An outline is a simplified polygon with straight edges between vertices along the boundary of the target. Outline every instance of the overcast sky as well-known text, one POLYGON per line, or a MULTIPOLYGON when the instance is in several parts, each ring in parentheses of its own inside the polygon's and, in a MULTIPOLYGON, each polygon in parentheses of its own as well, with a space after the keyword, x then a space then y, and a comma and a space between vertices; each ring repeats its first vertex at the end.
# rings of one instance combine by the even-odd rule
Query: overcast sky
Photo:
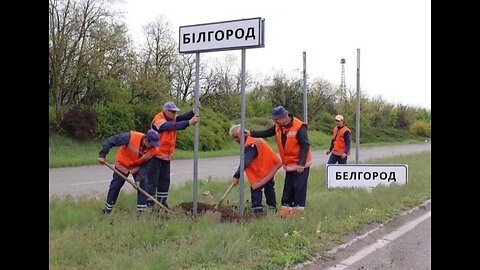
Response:
MULTIPOLYGON (((117 6, 125 12, 125 19, 132 37, 136 40, 143 40, 142 26, 162 15, 170 24, 177 40, 179 27, 189 25, 258 17, 265 18, 265 47, 246 50, 246 71, 252 74, 272 75, 276 71, 301 77, 303 51, 307 52, 307 72, 309 80, 316 78, 323 78, 335 84, 340 84, 341 76, 341 58, 346 58, 346 85, 356 90, 357 47, 360 49, 360 89, 370 97, 381 97, 390 102, 431 109, 431 1, 427 0, 286 0, 265 1, 259 0, 243 0, 239 1, 217 0, 127 0, 117 6)), ((200 59, 222 58, 227 53, 236 56, 240 68, 241 50, 202 53, 200 59)))

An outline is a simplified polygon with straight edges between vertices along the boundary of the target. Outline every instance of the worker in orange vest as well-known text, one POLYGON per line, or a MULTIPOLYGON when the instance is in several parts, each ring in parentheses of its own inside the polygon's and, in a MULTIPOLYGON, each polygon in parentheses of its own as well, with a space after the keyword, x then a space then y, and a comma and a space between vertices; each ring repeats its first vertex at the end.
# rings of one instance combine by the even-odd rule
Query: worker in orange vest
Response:
POLYGON ((263 131, 246 131, 247 134, 253 137, 268 137, 275 136, 279 152, 286 174, 282 197, 282 205, 280 211, 280 217, 286 217, 303 216, 306 202, 307 183, 309 174, 309 169, 312 163, 312 159, 310 151, 310 147, 307 130, 307 125, 291 114, 282 106, 278 106, 272 109, 272 115, 275 125, 263 131))
MULTIPOLYGON (((274 176, 277 171, 282 167, 282 163, 280 159, 268 144, 262 138, 253 138, 250 136, 245 135, 244 148, 244 169, 250 185, 252 209, 255 215, 259 215, 263 213, 262 194, 262 189, 265 194, 266 202, 270 210, 276 211, 276 198, 274 176)), ((235 142, 240 143, 241 129, 241 125, 232 125, 229 131, 229 134, 235 142)), ((232 178, 232 182, 235 186, 238 184, 240 175, 240 165, 232 178)))
MULTIPOLYGON (((180 110, 173 101, 169 101, 164 104, 162 111, 155 115, 151 123, 151 129, 155 130, 159 133, 160 145, 155 156, 150 162, 150 166, 147 177, 148 181, 148 193, 154 197, 163 205, 168 208, 169 208, 167 201, 170 184, 170 165, 173 155, 176 143, 176 131, 184 129, 199 122, 199 116, 195 115, 193 110, 190 111, 182 115, 176 115, 180 110)), ((147 204, 149 208, 154 206, 153 201, 148 200, 147 204)), ((194 105, 199 109, 200 105, 194 105)))
MULTIPOLYGON (((154 130, 150 130, 145 134, 134 131, 127 132, 115 135, 108 138, 103 145, 99 153, 98 162, 105 165, 105 158, 112 147, 120 147, 117 153, 115 163, 115 168, 127 177, 131 172, 137 185, 145 190, 147 186, 147 180, 148 162, 155 154, 159 145, 158 132, 154 130)), ((103 212, 105 214, 110 214, 118 197, 119 193, 125 182, 121 176, 114 172, 113 177, 110 183, 107 198, 103 212)), ((146 196, 138 190, 137 195, 137 212, 141 212, 145 209, 147 202, 146 196)))
POLYGON ((326 155, 331 154, 327 163, 328 164, 334 164, 338 162, 338 164, 346 164, 348 155, 350 155, 351 136, 351 132, 349 128, 345 125, 344 121, 344 117, 341 115, 336 115, 335 120, 336 124, 333 130, 331 144, 329 149, 326 153, 326 155))

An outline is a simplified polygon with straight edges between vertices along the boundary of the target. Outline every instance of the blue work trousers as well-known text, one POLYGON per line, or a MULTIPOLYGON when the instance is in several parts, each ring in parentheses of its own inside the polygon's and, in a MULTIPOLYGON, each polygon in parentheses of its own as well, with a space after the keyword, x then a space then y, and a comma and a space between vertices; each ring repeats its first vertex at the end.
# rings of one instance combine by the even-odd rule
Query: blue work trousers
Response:
POLYGON ((158 200, 163 204, 167 201, 170 184, 170 160, 163 160, 155 157, 150 160, 149 168, 147 176, 148 186, 148 193, 154 197, 158 200))
MULTIPOLYGON (((110 210, 116 202, 119 195, 121 189, 125 183, 125 180, 121 176, 114 172, 113 177, 110 183, 106 203, 106 208, 110 210)), ((139 170, 133 175, 135 182, 140 182, 140 187, 146 191, 147 185, 147 181, 146 177, 148 169, 148 165, 146 164, 141 166, 140 166, 139 170)), ((137 190, 137 210, 141 210, 146 206, 147 198, 144 194, 137 190)), ((126 177, 129 175, 128 173, 123 175, 126 177)))
POLYGON ((338 164, 346 164, 347 162, 347 160, 348 156, 344 158, 341 158, 343 157, 338 155, 332 154, 331 154, 327 163, 328 164, 336 164, 338 161, 338 164))
POLYGON ((255 189, 255 190, 251 188, 251 192, 252 208, 254 213, 263 212, 263 207, 262 202, 263 198, 262 191, 265 193, 266 203, 269 207, 270 209, 275 210, 276 208, 276 202, 275 183, 273 179, 273 177, 271 180, 266 183, 263 187, 255 189))
POLYGON ((305 207, 306 201, 307 184, 309 173, 309 168, 305 168, 304 171, 299 173, 295 172, 286 172, 285 178, 285 182, 281 201, 283 206, 296 207, 305 207))

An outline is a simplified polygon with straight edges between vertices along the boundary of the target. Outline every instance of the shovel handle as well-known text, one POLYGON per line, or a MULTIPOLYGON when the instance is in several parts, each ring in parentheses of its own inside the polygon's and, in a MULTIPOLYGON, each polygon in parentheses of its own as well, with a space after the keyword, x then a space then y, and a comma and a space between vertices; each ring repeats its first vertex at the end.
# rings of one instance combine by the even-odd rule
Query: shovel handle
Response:
POLYGON ((168 212, 171 212, 171 210, 166 207, 157 200, 152 196, 140 187, 135 184, 134 182, 119 171, 113 166, 105 162, 104 165, 106 166, 123 178, 126 181, 131 184, 134 188, 142 193, 146 196, 153 201, 162 208, 168 212))
POLYGON ((217 209, 219 205, 220 205, 231 190, 233 189, 234 185, 232 182, 227 190, 220 199, 218 203, 215 207, 215 209, 217 209))

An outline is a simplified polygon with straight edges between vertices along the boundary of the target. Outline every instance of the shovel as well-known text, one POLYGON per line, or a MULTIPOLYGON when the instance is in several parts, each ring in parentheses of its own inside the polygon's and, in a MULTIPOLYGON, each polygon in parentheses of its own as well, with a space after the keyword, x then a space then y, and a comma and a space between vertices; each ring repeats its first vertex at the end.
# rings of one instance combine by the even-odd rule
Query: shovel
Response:
POLYGON ((168 212, 172 212, 171 210, 166 207, 157 200, 152 196, 140 187, 136 185, 133 181, 124 175, 113 166, 105 162, 104 165, 106 166, 123 178, 126 181, 131 184, 134 188, 142 193, 158 205, 162 208, 168 212))
POLYGON ((220 205, 228 194, 232 189, 234 187, 233 183, 232 183, 227 190, 220 199, 218 203, 214 206, 214 210, 207 210, 205 213, 205 215, 219 221, 221 220, 222 214, 221 212, 217 212, 217 210, 220 205))
POLYGON ((232 182, 231 184, 227 190, 220 199, 218 203, 214 206, 214 210, 216 211, 223 201, 228 194, 232 189, 234 186, 234 185, 232 182))

